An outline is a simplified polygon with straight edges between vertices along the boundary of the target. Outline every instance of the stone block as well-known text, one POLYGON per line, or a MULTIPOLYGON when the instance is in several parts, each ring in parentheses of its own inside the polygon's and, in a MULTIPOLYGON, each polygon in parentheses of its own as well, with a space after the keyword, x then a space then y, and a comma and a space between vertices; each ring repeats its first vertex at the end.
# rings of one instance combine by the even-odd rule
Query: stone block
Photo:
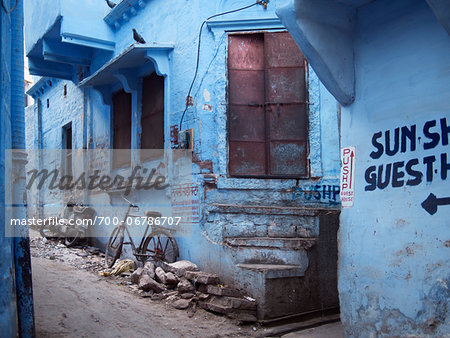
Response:
POLYGON ((186 271, 198 271, 199 269, 197 265, 191 262, 186 260, 181 260, 183 261, 178 261, 173 263, 159 262, 160 265, 165 272, 171 272, 175 274, 179 277, 184 277, 186 271))
POLYGON ((224 296, 212 296, 206 303, 208 304, 208 308, 212 311, 223 313, 228 313, 234 310, 247 310, 256 311, 256 301, 251 301, 243 298, 239 298, 224 296), (220 312, 219 310, 224 311, 228 312, 220 312), (216 308, 216 310, 212 310, 212 308, 216 308))
POLYGON ((153 263, 149 261, 145 263, 143 268, 144 272, 144 274, 146 274, 152 278, 156 277, 155 276, 155 267, 153 263))
POLYGON ((195 287, 186 279, 182 279, 178 284, 177 289, 182 293, 192 292, 195 291, 195 287))
POLYGON ((178 284, 180 280, 176 275, 171 272, 169 272, 165 274, 165 284, 166 284, 173 287, 177 285, 178 284))
POLYGON ((238 290, 227 287, 223 287, 216 285, 205 285, 206 292, 199 289, 199 291, 213 295, 221 296, 240 297, 242 296, 242 293, 238 290))
POLYGON ((207 294, 208 292, 208 290, 207 285, 201 284, 197 286, 197 290, 201 293, 207 294))
POLYGON ((199 300, 198 305, 200 308, 214 312, 223 314, 227 314, 234 310, 229 306, 224 306, 219 304, 211 303, 208 301, 200 301, 199 300))
POLYGON ((185 276, 188 280, 194 281, 195 284, 199 283, 200 284, 218 284, 219 282, 219 277, 215 274, 208 273, 199 271, 186 271, 185 276))
POLYGON ((186 309, 188 308, 190 304, 190 300, 188 299, 181 299, 174 301, 172 304, 173 307, 177 309, 186 309))
POLYGON ((181 298, 184 299, 190 299, 194 297, 194 293, 188 292, 189 293, 185 293, 181 294, 181 298))
POLYGON ((141 277, 143 273, 143 268, 141 267, 139 267, 132 273, 130 277, 130 281, 135 284, 138 284, 141 277))
POLYGON ((156 279, 160 282, 164 284, 166 283, 166 275, 163 269, 159 267, 158 266, 155 270, 156 279))
POLYGON ((145 274, 141 276, 139 283, 139 289, 140 289, 146 292, 152 290, 155 292, 159 293, 165 290, 165 286, 157 282, 149 276, 145 274))

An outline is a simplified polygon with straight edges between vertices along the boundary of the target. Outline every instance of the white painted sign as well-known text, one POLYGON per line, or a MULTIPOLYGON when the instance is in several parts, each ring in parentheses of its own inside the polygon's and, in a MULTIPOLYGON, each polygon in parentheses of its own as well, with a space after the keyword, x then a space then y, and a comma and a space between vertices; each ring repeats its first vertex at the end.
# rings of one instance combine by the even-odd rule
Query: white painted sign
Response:
POLYGON ((341 159, 340 194, 341 203, 343 207, 352 207, 354 200, 354 191, 355 159, 355 154, 356 154, 354 146, 350 146, 341 149, 341 159))

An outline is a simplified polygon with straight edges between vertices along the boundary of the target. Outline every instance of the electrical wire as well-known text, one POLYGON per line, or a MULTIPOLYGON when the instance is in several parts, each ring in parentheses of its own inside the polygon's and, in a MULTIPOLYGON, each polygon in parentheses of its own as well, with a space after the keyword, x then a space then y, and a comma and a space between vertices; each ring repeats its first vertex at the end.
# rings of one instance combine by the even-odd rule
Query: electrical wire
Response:
POLYGON ((13 7, 12 7, 9 11, 6 7, 4 3, 4 0, 1 0, 1 4, 5 12, 8 14, 12 13, 17 6, 18 2, 18 0, 15 0, 15 3, 13 7))
POLYGON ((201 38, 202 30, 206 22, 211 19, 216 17, 244 10, 260 4, 264 4, 266 2, 263 0, 259 0, 254 3, 250 5, 237 9, 232 10, 225 12, 216 14, 209 17, 203 21, 199 31, 198 41, 198 45, 196 61, 196 66, 194 76, 190 86, 186 100, 186 105, 181 117, 179 125, 179 131, 181 131, 183 119, 187 110, 189 105, 188 103, 191 92, 197 76, 198 75, 199 61, 200 52, 201 38))

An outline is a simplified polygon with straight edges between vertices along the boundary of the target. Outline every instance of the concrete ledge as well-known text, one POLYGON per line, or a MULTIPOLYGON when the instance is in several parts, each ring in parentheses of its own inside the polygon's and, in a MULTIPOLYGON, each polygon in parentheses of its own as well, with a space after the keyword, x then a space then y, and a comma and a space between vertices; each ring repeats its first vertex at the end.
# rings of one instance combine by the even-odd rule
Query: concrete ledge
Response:
POLYGON ((264 248, 268 248, 288 250, 308 250, 317 243, 317 238, 283 238, 261 237, 236 237, 234 238, 225 238, 224 243, 233 247, 243 247, 264 248))
POLYGON ((262 274, 264 278, 269 279, 279 278, 294 277, 300 277, 304 276, 305 268, 299 265, 270 264, 237 264, 237 268, 238 267, 242 269, 251 270, 262 274))
POLYGON ((238 213, 257 214, 284 215, 307 216, 317 216, 320 210, 324 210, 329 211, 334 209, 328 208, 311 206, 299 207, 293 207, 275 206, 267 205, 269 206, 259 205, 244 205, 228 204, 214 203, 209 206, 208 210, 209 212, 228 213, 238 213))

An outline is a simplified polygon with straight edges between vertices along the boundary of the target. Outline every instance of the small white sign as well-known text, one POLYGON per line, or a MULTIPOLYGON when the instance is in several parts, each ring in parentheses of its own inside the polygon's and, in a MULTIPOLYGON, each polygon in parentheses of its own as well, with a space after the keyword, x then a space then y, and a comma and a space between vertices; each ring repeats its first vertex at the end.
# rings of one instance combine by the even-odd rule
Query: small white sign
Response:
POLYGON ((350 146, 341 149, 341 160, 340 193, 341 205, 344 207, 352 207, 354 200, 354 184, 355 162, 355 154, 356 154, 354 146, 350 146))

